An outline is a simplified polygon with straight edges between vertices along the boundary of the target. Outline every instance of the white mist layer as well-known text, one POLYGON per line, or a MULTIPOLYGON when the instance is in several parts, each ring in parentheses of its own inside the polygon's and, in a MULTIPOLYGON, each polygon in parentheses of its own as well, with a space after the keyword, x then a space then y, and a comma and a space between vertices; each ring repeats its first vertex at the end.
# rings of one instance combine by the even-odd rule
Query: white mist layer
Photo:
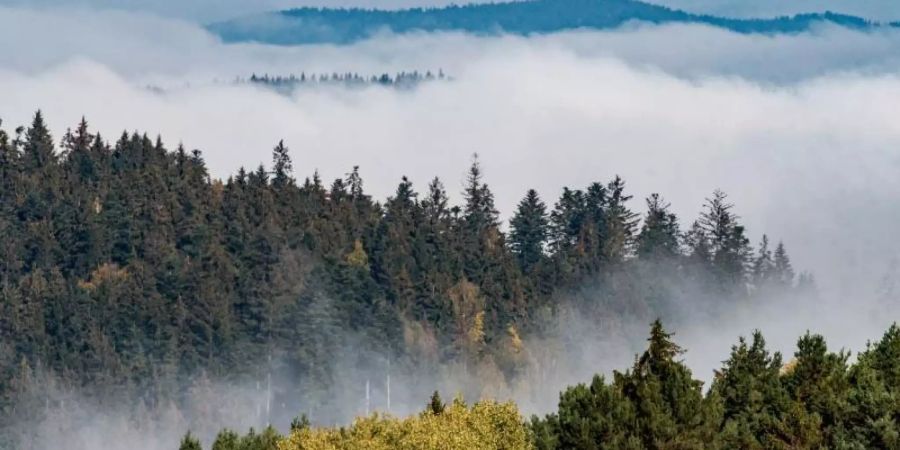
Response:
POLYGON ((799 268, 813 271, 830 288, 843 289, 864 280, 868 284, 881 276, 900 244, 888 238, 900 215, 897 203, 900 126, 893 113, 900 98, 900 79, 893 75, 824 77, 786 86, 764 86, 734 78, 681 79, 657 70, 642 70, 609 58, 581 58, 567 51, 524 48, 471 60, 453 82, 427 84, 410 93, 378 88, 355 91, 336 89, 304 90, 291 98, 250 86, 210 85, 175 89, 162 96, 137 86, 95 63, 71 63, 34 76, 0 72, 0 88, 4 94, 0 115, 9 124, 27 124, 34 110, 42 108, 60 137, 63 127, 75 125, 83 114, 106 136, 113 139, 125 129, 160 133, 172 147, 179 142, 203 150, 213 174, 223 178, 243 165, 252 167, 268 160, 271 147, 282 137, 292 149, 298 177, 320 170, 326 179, 340 176, 359 164, 370 192, 377 197, 389 195, 404 174, 422 188, 431 176, 441 175, 451 191, 461 191, 463 175, 473 153, 478 151, 501 210, 508 215, 527 188, 535 188, 551 203, 564 185, 578 187, 621 174, 637 198, 632 207, 641 209, 640 199, 652 192, 662 192, 686 223, 697 215, 704 198, 717 187, 727 191, 755 240, 764 232, 785 241, 799 268))
MULTIPOLYGON (((740 35, 700 26, 631 26, 612 32, 576 32, 530 38, 511 37, 479 38, 456 34, 388 36, 350 46, 271 47, 255 45, 225 45, 190 23, 126 13, 65 12, 0 9, 0 115, 7 129, 27 124, 35 110, 41 108, 58 137, 83 116, 107 138, 115 139, 124 129, 160 134, 172 148, 179 142, 202 150, 214 177, 226 177, 239 167, 269 162, 271 148, 282 137, 291 149, 298 178, 319 169, 326 179, 341 176, 359 164, 369 193, 380 199, 391 194, 402 175, 409 175, 421 191, 432 176, 440 175, 457 202, 471 153, 478 152, 499 209, 507 218, 527 188, 535 188, 552 205, 564 185, 577 188, 621 174, 635 198, 630 206, 641 212, 643 196, 660 191, 687 226, 698 214, 704 198, 718 187, 727 192, 755 242, 765 231, 773 241, 784 240, 797 268, 815 273, 822 296, 816 304, 782 302, 743 306, 724 320, 712 322, 699 310, 696 323, 678 323, 674 331, 698 377, 708 379, 738 337, 760 327, 774 349, 791 354, 796 338, 808 329, 825 334, 832 346, 859 350, 898 317, 895 306, 885 307, 881 283, 900 251, 900 241, 893 238, 900 215, 900 123, 895 110, 900 101, 900 32, 858 33, 827 26, 805 34, 775 37, 740 35), (302 90, 289 97, 255 87, 218 82, 253 73, 343 72, 376 73, 442 67, 455 81, 427 83, 410 92, 379 88, 347 90, 337 88, 302 90), (167 89, 163 95, 145 88, 149 84, 167 89)), ((610 341, 602 329, 583 341, 578 365, 542 375, 547 391, 519 399, 528 412, 549 411, 560 389, 591 374, 629 366, 643 342, 610 341)), ((128 442, 129 449, 170 449, 187 425, 171 419, 159 442, 141 438, 147 431, 122 429, 116 413, 74 428, 84 434, 85 449, 104 427, 133 434, 145 447, 128 442)), ((259 423, 256 417, 222 420, 222 425, 259 423)), ((435 380, 435 385, 464 386, 468 380, 435 380)), ((419 406, 411 400, 394 404, 398 411, 419 406)), ((648 324, 614 324, 629 330, 645 330, 648 324)), ((568 324, 569 329, 591 331, 595 324, 568 324)), ((359 411, 359 398, 352 398, 347 411, 359 411)))

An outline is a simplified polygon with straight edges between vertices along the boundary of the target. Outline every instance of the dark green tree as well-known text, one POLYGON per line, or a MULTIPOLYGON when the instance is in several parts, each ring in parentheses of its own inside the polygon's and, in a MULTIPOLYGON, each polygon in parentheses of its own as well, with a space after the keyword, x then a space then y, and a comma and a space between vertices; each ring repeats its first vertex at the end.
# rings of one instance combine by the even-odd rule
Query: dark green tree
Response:
POLYGON ((625 194, 625 182, 617 176, 607 187, 608 197, 604 223, 605 232, 601 233, 602 241, 603 257, 605 261, 615 264, 622 262, 631 255, 637 223, 637 215, 630 210, 626 204, 632 197, 625 194))
POLYGON ((636 254, 642 258, 672 258, 681 254, 680 241, 681 235, 677 218, 675 214, 669 211, 670 205, 662 199, 659 195, 654 193, 645 200, 648 209, 640 232, 636 241, 636 254))
POLYGON ((747 281, 750 252, 749 242, 745 235, 744 227, 738 224, 738 218, 732 211, 733 205, 727 201, 727 194, 717 189, 711 198, 707 198, 706 209, 701 215, 699 222, 709 240, 712 266, 714 274, 722 289, 741 291, 743 286, 747 281))
POLYGON ((549 233, 548 228, 549 224, 546 206, 540 199, 536 191, 532 189, 528 191, 525 198, 519 203, 516 213, 510 221, 510 231, 509 244, 518 261, 520 268, 526 273, 530 272, 544 257, 544 249, 549 233))
POLYGON ((189 431, 182 439, 181 444, 180 442, 179 450, 202 450, 202 447, 200 443, 199 439, 195 438, 189 431))

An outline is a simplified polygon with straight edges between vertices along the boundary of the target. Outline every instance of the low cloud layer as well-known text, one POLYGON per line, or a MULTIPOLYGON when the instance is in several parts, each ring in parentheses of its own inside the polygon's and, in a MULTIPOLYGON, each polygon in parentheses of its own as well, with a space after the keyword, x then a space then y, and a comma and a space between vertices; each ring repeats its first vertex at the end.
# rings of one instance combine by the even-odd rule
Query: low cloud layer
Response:
POLYGON ((731 77, 766 83, 790 83, 842 72, 871 75, 895 73, 900 66, 900 31, 887 29, 861 33, 825 23, 806 33, 780 35, 739 34, 707 26, 678 24, 658 26, 634 22, 610 31, 574 31, 528 38, 519 36, 475 37, 456 33, 391 35, 385 34, 376 39, 347 46, 329 45, 282 47, 248 44, 223 45, 218 38, 190 21, 123 11, 104 11, 80 8, 50 9, 0 7, 0 67, 6 70, 35 76, 76 60, 90 60, 134 83, 205 84, 216 78, 227 80, 254 72, 321 72, 344 71, 377 72, 440 67, 455 74, 475 69, 475 64, 485 60, 502 61, 506 58, 538 57, 544 53, 566 53, 581 61, 613 59, 634 67, 654 69, 681 78, 731 77))
POLYGON ((726 355, 728 344, 758 326, 774 337, 775 347, 786 350, 806 327, 823 331, 837 343, 859 349, 867 339, 876 338, 892 317, 875 313, 879 287, 900 248, 893 235, 900 217, 900 123, 895 112, 900 100, 900 32, 862 33, 824 26, 809 33, 785 36, 740 35, 706 27, 632 25, 610 32, 575 32, 531 38, 509 37, 481 38, 456 34, 385 36, 350 46, 269 47, 256 45, 225 45, 191 23, 128 13, 64 12, 0 8, 0 115, 7 129, 27 123, 35 110, 42 109, 58 136, 84 116, 108 138, 130 129, 161 135, 167 144, 202 149, 214 177, 226 177, 239 167, 268 162, 271 148, 281 138, 291 149, 299 178, 319 169, 325 179, 339 177, 359 164, 369 192, 383 199, 406 174, 422 189, 433 175, 441 176, 457 201, 471 153, 478 153, 502 214, 508 215, 527 188, 536 188, 551 205, 564 185, 577 188, 621 174, 635 197, 631 207, 642 211, 642 197, 660 191, 687 224, 696 217, 704 200, 716 187, 727 191, 755 242, 766 231, 773 240, 784 239, 797 267, 814 272, 824 293, 821 305, 800 305, 793 311, 764 307, 735 312, 734 320, 677 330, 701 376, 726 355), (292 96, 227 81, 250 73, 357 72, 362 74, 443 68, 455 80, 425 84, 414 90, 321 88, 300 90, 292 96))

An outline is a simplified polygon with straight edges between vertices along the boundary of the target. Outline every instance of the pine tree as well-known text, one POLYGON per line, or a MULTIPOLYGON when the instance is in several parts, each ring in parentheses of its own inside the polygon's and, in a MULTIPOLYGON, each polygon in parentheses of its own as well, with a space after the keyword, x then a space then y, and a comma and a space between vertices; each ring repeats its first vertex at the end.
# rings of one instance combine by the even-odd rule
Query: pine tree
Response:
POLYGON ((694 221, 690 230, 684 235, 685 246, 687 247, 689 260, 699 267, 706 268, 712 264, 712 250, 708 235, 702 224, 698 221, 694 221))
POLYGON ((25 142, 22 149, 22 167, 24 172, 49 176, 58 161, 58 156, 55 151, 52 137, 43 119, 42 113, 39 110, 35 115, 30 128, 27 129, 25 142))
MULTIPOLYGON (((819 430, 820 436, 814 436, 816 440, 821 439, 827 441, 829 437, 821 431, 833 429, 838 426, 842 418, 849 413, 846 398, 850 388, 847 370, 848 353, 843 351, 836 353, 829 352, 824 337, 808 333, 799 339, 793 361, 783 381, 792 398, 803 405, 800 420, 795 420, 801 423, 816 419, 820 420, 819 430)), ((836 442, 826 443, 830 447, 835 447, 836 442)))
POLYGON ((586 192, 564 188, 561 196, 550 215, 550 233, 549 246, 556 270, 556 282, 562 284, 578 279, 583 276, 595 275, 605 261, 604 245, 608 236, 607 223, 608 200, 606 187, 599 183, 592 183, 586 192))
POLYGON ((753 284, 758 289, 763 289, 767 288, 775 276, 776 268, 772 253, 769 247, 768 237, 764 234, 758 248, 757 255, 753 262, 752 275, 753 284))
POLYGON ((422 202, 422 206, 426 220, 430 225, 435 226, 449 219, 449 209, 448 205, 449 201, 446 192, 442 183, 438 178, 434 178, 429 184, 429 191, 427 197, 422 202))
POLYGON ((419 279, 418 266, 414 252, 422 214, 416 199, 417 195, 408 179, 404 176, 394 195, 386 202, 382 219, 379 224, 376 241, 373 246, 371 258, 374 262, 372 268, 374 278, 388 289, 395 303, 405 312, 409 312, 416 300, 414 283, 419 279))
POLYGON ((607 188, 608 193, 607 208, 605 216, 605 233, 601 234, 603 241, 603 256, 605 261, 612 263, 621 263, 631 254, 637 221, 637 215, 627 208, 626 204, 632 197, 624 194, 625 182, 617 175, 614 180, 610 182, 607 188))
POLYGON ((273 173, 272 184, 274 189, 280 190, 295 183, 292 173, 293 169, 291 158, 288 153, 289 151, 282 139, 276 146, 273 151, 273 173))
POLYGON ((416 233, 417 239, 414 249, 421 271, 422 278, 418 286, 416 317, 425 319, 430 323, 439 324, 451 315, 448 307, 449 303, 445 295, 461 270, 461 260, 459 252, 455 251, 453 230, 459 222, 453 218, 447 195, 442 183, 437 177, 429 183, 428 194, 420 201, 422 220, 416 233))
POLYGON ((729 359, 725 361, 723 369, 717 373, 711 389, 723 404, 723 417, 719 428, 724 445, 733 448, 772 448, 782 444, 782 431, 787 428, 786 418, 791 409, 791 402, 787 391, 781 381, 782 358, 779 353, 769 354, 762 333, 755 331, 750 344, 742 337, 737 345, 733 346, 729 359))
MULTIPOLYGON (((578 232, 578 247, 582 255, 576 263, 582 272, 587 275, 595 275, 605 263, 610 261, 610 251, 614 252, 617 224, 615 215, 619 212, 613 203, 620 197, 612 198, 618 194, 609 190, 614 188, 613 184, 621 180, 617 179, 607 187, 598 182, 591 183, 584 192, 583 201, 584 199, 583 210, 579 213, 583 221, 578 232)), ((617 193, 621 196, 621 190, 617 193)), ((630 233, 630 229, 625 232, 630 233)), ((627 201, 630 197, 623 200, 627 201)))
POLYGON ((439 415, 443 413, 446 407, 446 406, 442 401, 438 391, 434 391, 427 406, 426 410, 435 415, 439 415))
POLYGON ((211 450, 239 450, 240 438, 236 432, 226 429, 225 429, 218 433, 212 445, 211 450))
POLYGON ((466 187, 463 193, 465 202, 458 240, 462 257, 462 269, 467 279, 478 285, 485 279, 487 271, 491 270, 490 265, 494 262, 494 256, 504 247, 499 231, 499 225, 498 212, 495 208, 493 194, 482 180, 482 174, 477 155, 474 155, 467 177, 466 187))
POLYGON ((363 182, 361 176, 359 172, 359 166, 354 166, 351 172, 347 174, 346 184, 349 189, 349 193, 352 199, 356 200, 360 200, 364 199, 363 186, 363 182))
POLYGON ((648 348, 636 361, 631 370, 624 373, 615 372, 613 383, 608 386, 602 377, 596 375, 590 385, 578 385, 565 391, 560 397, 559 410, 556 416, 550 416, 536 427, 544 436, 539 442, 539 447, 568 448, 636 449, 645 448, 703 448, 714 436, 701 391, 702 382, 693 379, 689 369, 676 359, 684 351, 671 340, 671 334, 665 331, 660 322, 656 321, 652 325, 648 348))
POLYGON ((473 161, 469 169, 465 188, 463 195, 465 200, 464 217, 468 231, 473 234, 478 234, 490 228, 498 226, 498 212, 495 208, 493 195, 486 184, 483 183, 483 177, 477 154, 473 156, 473 161))
POLYGON ((773 272, 773 278, 778 285, 784 288, 788 288, 793 285, 795 274, 790 259, 782 242, 779 242, 774 253, 773 272))
POLYGON ((750 251, 749 242, 745 235, 744 227, 738 224, 736 215, 731 212, 733 205, 727 202, 727 194, 717 189, 711 198, 707 199, 706 210, 702 214, 699 222, 709 239, 714 274, 723 290, 731 290, 740 293, 747 279, 747 263, 750 251))
POLYGON ((670 205, 663 200, 659 195, 654 193, 646 199, 648 210, 643 222, 641 231, 637 238, 637 255, 642 258, 671 258, 680 254, 680 234, 677 216, 669 211, 670 205))
POLYGON ((516 256, 520 268, 526 273, 530 272, 535 265, 544 258, 544 248, 548 235, 548 229, 549 223, 545 204, 540 199, 536 191, 532 189, 527 192, 526 196, 519 204, 516 212, 510 222, 510 235, 509 240, 511 249, 516 256))
POLYGON ((202 450, 202 447, 198 439, 193 436, 189 431, 183 438, 179 447, 179 450, 202 450))

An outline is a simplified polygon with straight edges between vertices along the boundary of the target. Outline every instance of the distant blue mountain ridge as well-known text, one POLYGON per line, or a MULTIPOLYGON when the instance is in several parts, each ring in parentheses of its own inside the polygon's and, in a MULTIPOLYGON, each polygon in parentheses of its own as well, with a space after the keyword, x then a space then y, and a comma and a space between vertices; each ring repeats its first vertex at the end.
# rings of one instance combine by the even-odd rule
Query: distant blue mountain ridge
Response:
POLYGON ((630 21, 639 21, 657 24, 674 23, 693 23, 704 24, 742 33, 760 33, 771 34, 804 32, 816 23, 825 22, 855 29, 870 29, 880 27, 898 27, 897 23, 876 23, 858 17, 830 12, 805 14, 767 19, 736 19, 696 14, 632 0, 532 0, 501 3, 475 4, 437 8, 419 8, 395 10, 312 8, 308 7, 242 17, 209 25, 208 29, 227 42, 257 42, 280 45, 291 45, 325 43, 346 44, 366 39, 386 30, 396 33, 418 32, 454 31, 485 35, 505 33, 520 35, 542 34, 574 29, 611 29, 630 21))

